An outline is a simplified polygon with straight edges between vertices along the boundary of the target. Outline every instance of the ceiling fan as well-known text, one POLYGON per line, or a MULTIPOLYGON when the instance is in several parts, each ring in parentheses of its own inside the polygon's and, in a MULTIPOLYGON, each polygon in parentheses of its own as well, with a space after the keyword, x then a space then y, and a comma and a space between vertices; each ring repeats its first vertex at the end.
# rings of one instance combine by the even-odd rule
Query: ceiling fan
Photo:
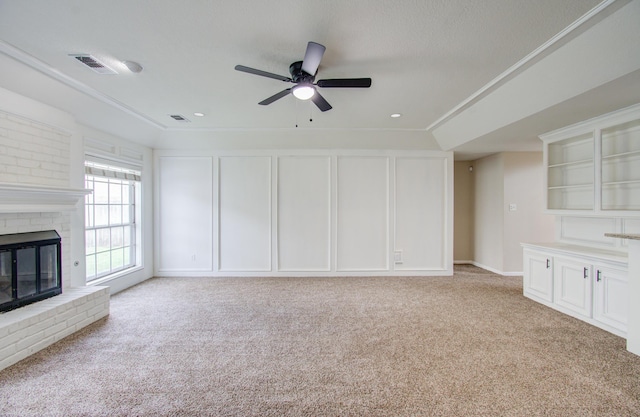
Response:
POLYGON ((309 42, 305 54, 303 61, 296 61, 290 65, 289 70, 291 77, 287 77, 272 73, 240 65, 235 66, 236 70, 252 74, 280 80, 286 82, 295 83, 293 87, 283 90, 264 100, 259 103, 261 105, 268 105, 292 93, 297 98, 303 100, 309 99, 323 112, 330 110, 332 107, 317 90, 316 87, 325 88, 369 88, 371 85, 371 78, 357 78, 329 79, 319 80, 314 84, 316 74, 321 60, 326 49, 323 45, 313 42, 309 42))

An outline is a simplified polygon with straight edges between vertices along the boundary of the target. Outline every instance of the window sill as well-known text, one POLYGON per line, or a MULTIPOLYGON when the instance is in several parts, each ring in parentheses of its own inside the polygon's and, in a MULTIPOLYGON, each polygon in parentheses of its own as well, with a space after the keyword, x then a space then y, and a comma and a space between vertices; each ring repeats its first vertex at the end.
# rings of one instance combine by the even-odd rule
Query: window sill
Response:
POLYGON ((135 266, 104 277, 100 278, 87 282, 86 286, 96 286, 108 284, 110 282, 121 278, 143 269, 143 266, 135 266))

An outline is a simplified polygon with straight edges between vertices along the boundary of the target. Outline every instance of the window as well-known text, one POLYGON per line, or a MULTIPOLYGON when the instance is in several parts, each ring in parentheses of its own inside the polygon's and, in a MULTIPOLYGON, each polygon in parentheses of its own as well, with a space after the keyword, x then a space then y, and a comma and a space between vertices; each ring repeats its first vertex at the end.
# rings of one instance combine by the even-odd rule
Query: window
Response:
POLYGON ((135 266, 139 263, 139 252, 137 242, 139 234, 139 225, 136 221, 139 214, 140 188, 140 171, 118 166, 107 165, 87 160, 85 164, 85 187, 94 191, 85 198, 85 236, 86 272, 87 281, 92 281, 135 266))

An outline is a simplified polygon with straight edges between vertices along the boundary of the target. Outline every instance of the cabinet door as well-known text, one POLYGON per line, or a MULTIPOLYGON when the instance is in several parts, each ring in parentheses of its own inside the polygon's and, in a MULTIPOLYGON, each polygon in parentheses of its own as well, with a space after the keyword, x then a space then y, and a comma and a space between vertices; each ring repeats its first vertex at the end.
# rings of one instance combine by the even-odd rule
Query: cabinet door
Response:
POLYGON ((538 252, 526 250, 522 253, 524 257, 523 262, 524 269, 523 272, 523 291, 525 295, 536 297, 549 302, 553 302, 553 294, 552 257, 542 252, 538 252))
POLYGON ((572 259, 559 257, 555 257, 553 270, 554 290, 554 302, 559 306, 586 317, 590 317, 592 304, 591 299, 592 294, 591 277, 591 265, 572 259))
POLYGON ((627 327, 628 309, 628 277, 626 272, 621 270, 601 265, 595 265, 594 304, 594 319, 624 332, 626 332, 627 327))

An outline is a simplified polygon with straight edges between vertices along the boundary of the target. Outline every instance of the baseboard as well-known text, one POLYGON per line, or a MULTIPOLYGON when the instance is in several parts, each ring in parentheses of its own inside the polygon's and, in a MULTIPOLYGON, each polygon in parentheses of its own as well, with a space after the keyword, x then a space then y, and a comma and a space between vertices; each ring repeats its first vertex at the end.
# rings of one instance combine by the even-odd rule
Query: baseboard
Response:
POLYGON ((510 272, 501 271, 483 264, 473 261, 463 262, 465 263, 469 263, 473 265, 478 267, 503 276, 522 276, 523 274, 522 272, 518 272, 508 271, 510 272))

